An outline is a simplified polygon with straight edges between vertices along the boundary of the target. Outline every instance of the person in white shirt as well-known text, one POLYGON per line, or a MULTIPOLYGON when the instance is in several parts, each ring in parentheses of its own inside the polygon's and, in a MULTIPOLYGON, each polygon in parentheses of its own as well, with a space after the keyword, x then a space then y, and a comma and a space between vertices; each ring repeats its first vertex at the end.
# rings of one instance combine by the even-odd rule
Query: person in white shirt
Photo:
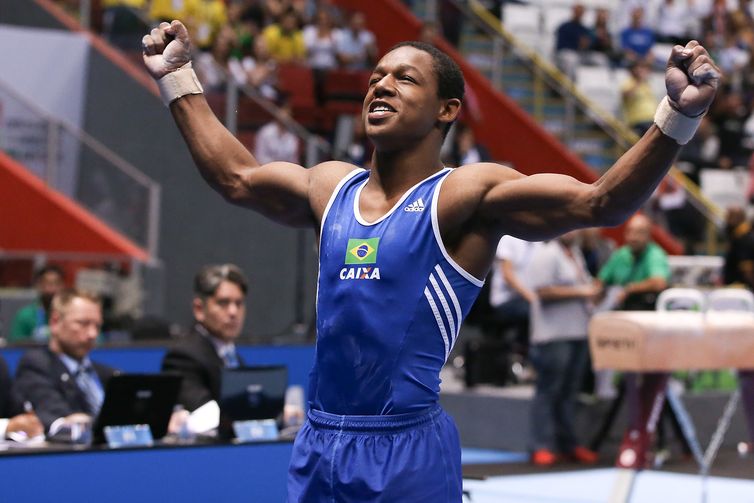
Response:
POLYGON ((528 287, 525 278, 526 271, 533 253, 542 244, 537 242, 530 242, 507 235, 500 240, 497 248, 495 262, 492 269, 489 301, 494 313, 494 319, 505 326, 515 328, 515 333, 512 341, 512 351, 517 354, 525 355, 528 345, 529 306, 536 298, 536 294, 528 287))
POLYGON ((348 26, 339 32, 336 41, 337 56, 342 66, 351 70, 363 70, 371 67, 376 60, 377 50, 375 35, 364 27, 366 19, 363 13, 358 11, 353 13, 349 19, 348 26))
POLYGON ((300 146, 298 137, 289 130, 284 123, 285 119, 291 116, 291 109, 287 96, 280 94, 276 101, 279 108, 278 115, 270 122, 261 127, 257 133, 255 139, 254 155, 260 162, 265 163, 276 161, 282 161, 294 163, 299 163, 300 146))

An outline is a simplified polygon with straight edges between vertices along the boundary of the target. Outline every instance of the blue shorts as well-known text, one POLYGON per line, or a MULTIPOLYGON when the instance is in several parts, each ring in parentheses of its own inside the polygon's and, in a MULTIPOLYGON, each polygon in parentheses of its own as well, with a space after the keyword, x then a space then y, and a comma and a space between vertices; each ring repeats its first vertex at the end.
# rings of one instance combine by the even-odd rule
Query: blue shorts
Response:
POLYGON ((417 413, 383 416, 341 416, 314 410, 309 410, 308 419, 295 440, 288 478, 288 503, 337 502, 360 502, 460 503, 462 499, 462 483, 460 445, 457 430, 452 420, 437 404, 431 409, 417 413))

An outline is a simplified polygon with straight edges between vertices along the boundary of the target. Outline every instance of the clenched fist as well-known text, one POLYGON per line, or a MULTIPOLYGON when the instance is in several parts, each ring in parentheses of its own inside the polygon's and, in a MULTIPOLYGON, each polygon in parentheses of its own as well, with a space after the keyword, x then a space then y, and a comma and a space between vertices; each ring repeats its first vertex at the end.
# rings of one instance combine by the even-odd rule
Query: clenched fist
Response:
POLYGON ((143 57, 146 67, 153 78, 158 79, 182 67, 191 61, 191 47, 187 29, 180 21, 174 20, 170 23, 163 22, 142 39, 143 57))
POLYGON ((696 117, 704 113, 712 103, 722 74, 705 49, 696 41, 691 40, 686 46, 676 45, 673 49, 666 68, 665 77, 666 87, 669 100, 672 107, 688 117, 696 117))

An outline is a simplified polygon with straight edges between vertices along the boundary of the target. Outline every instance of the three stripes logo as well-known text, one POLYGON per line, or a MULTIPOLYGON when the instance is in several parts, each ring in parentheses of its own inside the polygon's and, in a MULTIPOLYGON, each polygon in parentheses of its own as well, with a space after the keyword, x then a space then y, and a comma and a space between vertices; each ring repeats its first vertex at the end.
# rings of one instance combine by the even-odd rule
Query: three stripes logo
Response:
POLYGON ((424 211, 425 207, 425 204, 422 198, 419 198, 419 199, 411 203, 405 207, 404 206, 404 211, 407 212, 420 212, 424 211))

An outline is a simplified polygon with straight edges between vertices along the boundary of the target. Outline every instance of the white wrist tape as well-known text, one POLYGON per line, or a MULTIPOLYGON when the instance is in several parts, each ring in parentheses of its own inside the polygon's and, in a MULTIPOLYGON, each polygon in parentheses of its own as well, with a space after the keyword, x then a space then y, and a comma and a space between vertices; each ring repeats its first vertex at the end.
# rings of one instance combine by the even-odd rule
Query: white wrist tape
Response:
POLYGON ((671 107, 667 96, 665 96, 657 108, 654 118, 654 122, 663 133, 673 139, 680 145, 684 145, 692 139, 701 121, 704 114, 694 117, 689 117, 676 110, 671 107))
POLYGON ((191 61, 180 68, 164 76, 157 81, 163 101, 167 107, 171 102, 186 95, 193 94, 203 94, 203 89, 192 67, 191 61))

